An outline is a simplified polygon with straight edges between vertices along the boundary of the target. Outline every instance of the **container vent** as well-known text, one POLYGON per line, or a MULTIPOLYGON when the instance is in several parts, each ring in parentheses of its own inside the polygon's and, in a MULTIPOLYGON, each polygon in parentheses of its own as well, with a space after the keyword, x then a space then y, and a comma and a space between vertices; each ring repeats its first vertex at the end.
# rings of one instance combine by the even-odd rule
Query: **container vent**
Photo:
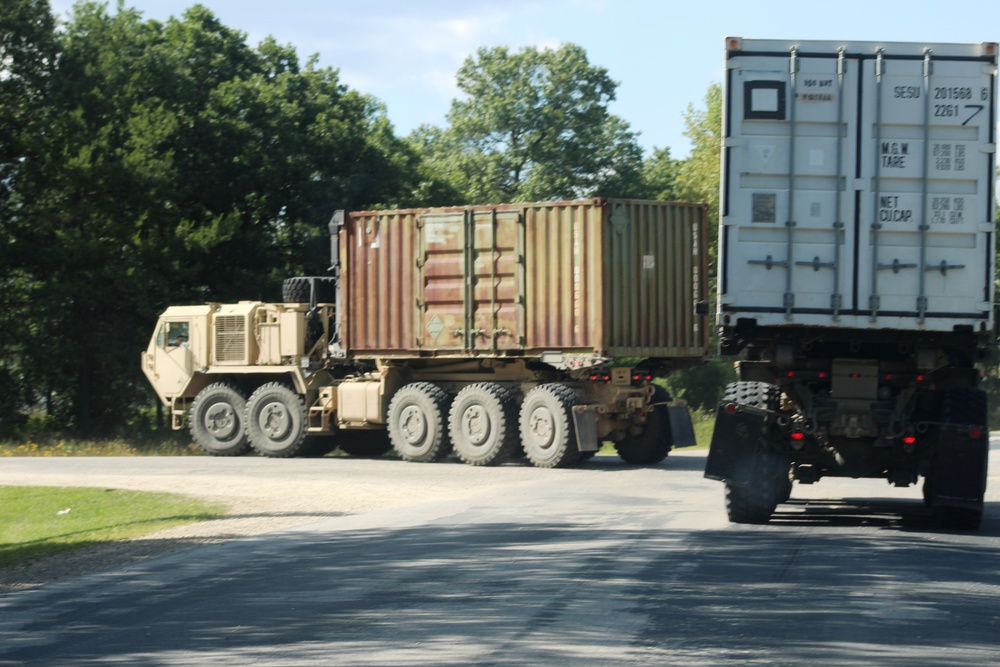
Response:
POLYGON ((215 355, 217 363, 247 363, 246 334, 245 317, 239 316, 219 316, 215 318, 215 355))

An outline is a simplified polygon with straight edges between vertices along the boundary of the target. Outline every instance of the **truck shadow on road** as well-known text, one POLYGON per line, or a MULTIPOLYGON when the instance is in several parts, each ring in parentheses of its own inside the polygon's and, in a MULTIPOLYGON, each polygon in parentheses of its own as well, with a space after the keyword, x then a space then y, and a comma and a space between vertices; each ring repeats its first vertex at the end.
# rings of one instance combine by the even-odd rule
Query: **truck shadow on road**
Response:
MULTIPOLYGON (((924 532, 964 532, 946 530, 941 527, 940 518, 934 510, 925 506, 921 499, 856 498, 829 499, 793 499, 779 506, 771 519, 771 525, 811 527, 833 526, 854 528, 861 527, 872 527, 890 530, 924 532)), ((978 534, 986 536, 1000 536, 1000 503, 986 502, 982 524, 978 534)))

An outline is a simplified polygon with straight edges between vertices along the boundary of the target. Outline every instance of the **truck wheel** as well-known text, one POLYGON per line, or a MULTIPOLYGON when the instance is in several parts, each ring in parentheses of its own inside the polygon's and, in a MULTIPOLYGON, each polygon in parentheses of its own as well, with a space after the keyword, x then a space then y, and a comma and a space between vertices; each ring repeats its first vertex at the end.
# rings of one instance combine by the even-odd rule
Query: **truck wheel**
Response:
POLYGON ((390 451, 392 447, 387 430, 382 429, 377 430, 338 430, 333 439, 336 445, 345 453, 353 457, 366 458, 376 458, 390 451))
MULTIPOLYGON (((924 503, 935 509, 943 528, 953 530, 978 530, 981 524, 988 468, 988 442, 983 445, 982 452, 946 450, 940 442, 935 458, 947 455, 953 457, 951 461, 932 462, 931 471, 938 468, 940 462, 949 472, 940 480, 935 480, 933 472, 924 479, 924 503), (957 504, 952 495, 959 495, 961 499, 957 504), (963 478, 957 488, 954 479, 963 478), (978 487, 978 491, 969 492, 978 487)), ((939 392, 943 410, 943 420, 945 424, 978 426, 986 431, 988 422, 987 395, 980 389, 966 387, 945 389, 939 392)))
POLYGON ((245 416, 250 444, 259 453, 267 457, 284 458, 295 456, 303 450, 306 439, 306 410, 304 400, 291 388, 281 383, 273 382, 262 385, 250 397, 247 402, 245 416))
POLYGON ((464 387, 453 400, 449 418, 449 431, 455 451, 464 463, 477 466, 499 465, 510 459, 517 447, 516 410, 514 396, 507 390, 496 383, 478 383, 464 387))
POLYGON ((446 427, 446 415, 448 411, 449 397, 445 391, 435 385, 423 381, 406 385, 393 396, 388 413, 389 437, 393 447, 403 460, 417 462, 430 462, 439 461, 447 457, 451 450, 451 446, 446 427))
MULTIPOLYGON (((769 449, 756 452, 749 485, 726 484, 725 495, 726 510, 729 520, 734 523, 761 524, 767 523, 779 503, 790 498, 791 484, 788 476, 789 466, 783 457, 769 449)), ((722 401, 770 410, 778 410, 781 393, 775 385, 762 382, 742 381, 728 384, 722 401)))
POLYGON ((246 453, 250 450, 244 418, 246 396, 240 389, 227 383, 220 382, 209 385, 200 391, 192 403, 190 414, 190 430, 193 441, 209 454, 216 456, 238 456, 246 453))
POLYGON ((283 303, 309 303, 311 296, 311 281, 315 281, 316 289, 317 303, 333 303, 336 299, 336 279, 329 276, 321 276, 317 277, 296 277, 285 279, 282 288, 283 303))
POLYGON ((577 463, 580 457, 575 441, 574 424, 571 413, 572 407, 577 401, 575 393, 569 387, 559 384, 551 383, 537 386, 528 393, 521 405, 519 423, 521 440, 527 457, 536 467, 545 468, 565 467, 577 463))
MULTIPOLYGON (((661 462, 665 459, 671 450, 673 445, 667 406, 663 405, 657 405, 650 409, 643 432, 637 436, 628 436, 614 445, 621 459, 630 464, 637 465, 649 465, 661 462)), ((664 403, 671 400, 668 392, 663 388, 657 385, 652 398, 652 403, 664 403)))

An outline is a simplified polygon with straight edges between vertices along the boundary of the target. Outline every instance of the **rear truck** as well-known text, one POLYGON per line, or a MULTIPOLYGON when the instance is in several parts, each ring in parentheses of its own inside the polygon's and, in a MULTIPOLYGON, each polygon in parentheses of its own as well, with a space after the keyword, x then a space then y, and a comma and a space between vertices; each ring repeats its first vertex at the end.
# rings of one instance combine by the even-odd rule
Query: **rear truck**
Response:
POLYGON ((638 465, 660 462, 673 447, 694 444, 689 411, 651 379, 704 361, 708 352, 707 317, 695 311, 707 291, 704 205, 644 201, 593 199, 580 201, 335 213, 330 224, 332 275, 286 279, 282 303, 249 302, 170 307, 161 315, 141 364, 177 430, 188 424, 193 440, 211 455, 234 456, 253 450, 270 457, 322 454, 337 446, 350 455, 377 456, 393 448, 405 461, 438 461, 454 451, 468 465, 494 465, 523 455, 538 467, 565 467, 593 455, 605 440, 613 440, 622 459, 638 465))
POLYGON ((951 527, 978 529, 983 509, 988 449, 987 402, 976 367, 994 342, 994 206, 997 45, 749 40, 727 37, 726 54, 717 321, 723 354, 738 355, 738 382, 729 385, 720 406, 704 475, 723 482, 730 521, 763 524, 790 494, 793 482, 811 485, 824 477, 881 478, 898 487, 913 485, 922 477, 925 502, 951 527))

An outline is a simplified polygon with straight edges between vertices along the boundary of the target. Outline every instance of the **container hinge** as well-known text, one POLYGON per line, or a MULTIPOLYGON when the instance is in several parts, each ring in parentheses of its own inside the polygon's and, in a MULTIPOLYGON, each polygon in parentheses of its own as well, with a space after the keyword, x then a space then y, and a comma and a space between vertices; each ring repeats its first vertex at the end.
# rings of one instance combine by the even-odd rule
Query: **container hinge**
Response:
POLYGON ((917 268, 918 265, 914 263, 901 263, 898 259, 894 259, 891 264, 878 264, 878 270, 892 270, 894 274, 898 274, 903 269, 917 268))
POLYGON ((878 312, 880 308, 880 296, 874 294, 869 297, 869 309, 871 310, 871 314, 870 318, 872 322, 878 319, 878 312))
POLYGON ((919 315, 919 318, 922 322, 925 318, 925 316, 928 309, 928 298, 925 296, 921 296, 917 298, 916 304, 919 315))
POLYGON ((762 260, 748 260, 748 264, 759 265, 764 265, 768 271, 773 267, 779 267, 786 268, 790 265, 787 260, 774 260, 772 256, 768 255, 766 259, 762 260))
POLYGON ((953 269, 963 269, 967 266, 958 264, 952 265, 948 264, 944 259, 939 264, 935 265, 930 264, 925 266, 925 271, 940 271, 943 276, 947 276, 947 271, 953 269))
POLYGON ((836 262, 821 262, 817 255, 811 262, 803 261, 799 261, 795 262, 796 266, 805 266, 812 267, 814 271, 818 272, 822 268, 836 268, 836 262))

